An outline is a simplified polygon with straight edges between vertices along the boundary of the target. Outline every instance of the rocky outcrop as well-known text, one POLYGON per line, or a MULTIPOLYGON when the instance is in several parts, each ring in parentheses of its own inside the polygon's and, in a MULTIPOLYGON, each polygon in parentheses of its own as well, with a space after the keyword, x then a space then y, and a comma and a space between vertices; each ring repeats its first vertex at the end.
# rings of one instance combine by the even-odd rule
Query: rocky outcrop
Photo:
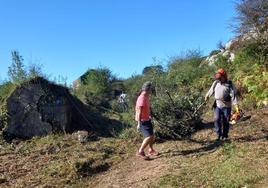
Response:
POLYGON ((239 39, 237 38, 235 39, 233 39, 226 43, 224 47, 221 49, 213 52, 218 52, 212 54, 205 59, 205 63, 206 61, 210 66, 215 64, 215 62, 217 62, 220 56, 227 58, 228 62, 233 62, 235 58, 235 54, 237 43, 239 43, 239 39))
POLYGON ((17 87, 7 100, 7 109, 9 117, 8 120, 8 125, 4 131, 5 135, 8 137, 31 138, 35 136, 43 136, 53 132, 71 132, 77 130, 84 130, 93 131, 94 127, 87 117, 87 113, 84 109, 83 104, 77 99, 70 94, 67 88, 54 84, 42 78, 36 78, 22 84, 21 86, 17 87))

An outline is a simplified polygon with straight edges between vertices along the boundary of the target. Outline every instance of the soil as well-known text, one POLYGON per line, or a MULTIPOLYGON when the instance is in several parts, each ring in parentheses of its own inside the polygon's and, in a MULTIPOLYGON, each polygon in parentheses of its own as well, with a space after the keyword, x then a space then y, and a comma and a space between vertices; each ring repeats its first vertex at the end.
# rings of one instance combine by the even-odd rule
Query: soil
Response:
MULTIPOLYGON (((112 165, 105 171, 88 178, 82 179, 83 183, 80 187, 118 188, 157 187, 159 180, 166 175, 179 174, 182 169, 186 167, 186 160, 196 162, 204 156, 208 156, 216 152, 221 148, 224 142, 215 142, 216 137, 213 131, 213 123, 211 123, 211 113, 204 121, 204 125, 189 139, 185 140, 169 141, 162 142, 155 145, 156 150, 161 154, 148 161, 137 158, 132 148, 132 153, 127 153, 127 157, 122 157, 121 162, 112 165)), ((31 187, 41 187, 45 186, 31 175, 38 176, 38 170, 48 164, 52 159, 47 155, 43 155, 36 153, 25 154, 25 156, 18 160, 16 152, 19 148, 8 151, 0 151, 0 187, 12 187, 13 182, 23 182, 20 186, 31 187), (28 179, 26 182, 21 179, 28 179)), ((268 108, 260 110, 247 112, 246 115, 251 116, 251 118, 238 124, 232 126, 230 130, 230 138, 228 142, 236 144, 238 146, 247 145, 250 147, 258 149, 267 160, 268 152, 268 108)), ((254 187, 268 187, 268 163, 263 163, 257 164, 256 169, 262 169, 262 179, 255 184, 254 187)), ((67 181, 65 186, 69 187, 67 181)), ((57 153, 57 147, 54 153, 57 153)), ((13 147, 19 147, 19 143, 18 145, 13 147)), ((72 183, 72 187, 76 183, 72 183)))

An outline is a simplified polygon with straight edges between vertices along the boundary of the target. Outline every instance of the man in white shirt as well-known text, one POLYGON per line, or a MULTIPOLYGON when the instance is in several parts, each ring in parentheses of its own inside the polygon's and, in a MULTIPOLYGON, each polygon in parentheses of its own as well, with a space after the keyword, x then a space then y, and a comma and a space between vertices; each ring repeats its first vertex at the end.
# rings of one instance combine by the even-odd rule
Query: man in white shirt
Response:
POLYGON ((236 89, 235 87, 230 80, 228 80, 227 74, 224 69, 220 68, 214 76, 217 80, 213 82, 213 83, 210 89, 207 93, 205 97, 206 102, 210 96, 211 97, 214 93, 215 100, 214 107, 214 118, 215 130, 218 136, 218 140, 222 139, 226 139, 228 138, 229 128, 229 122, 231 115, 231 108, 234 104, 236 111, 239 111, 238 104, 237 106, 236 89))

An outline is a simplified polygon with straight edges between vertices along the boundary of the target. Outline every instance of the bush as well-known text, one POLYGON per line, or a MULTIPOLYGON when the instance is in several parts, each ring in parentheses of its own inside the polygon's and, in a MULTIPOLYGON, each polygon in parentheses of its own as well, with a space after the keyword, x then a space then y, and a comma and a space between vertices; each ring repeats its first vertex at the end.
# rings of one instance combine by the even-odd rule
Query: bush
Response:
POLYGON ((171 58, 166 71, 160 66, 155 65, 147 67, 146 71, 142 71, 147 74, 133 76, 124 82, 127 92, 132 94, 131 99, 131 109, 134 109, 136 100, 138 96, 137 94, 142 85, 145 81, 152 81, 155 88, 155 96, 151 97, 152 108, 156 134, 161 138, 169 139, 170 138, 181 138, 189 135, 193 132, 195 127, 200 123, 200 112, 193 113, 199 107, 202 102, 202 93, 210 84, 210 72, 211 68, 207 66, 200 66, 203 59, 199 51, 188 51, 184 57, 171 58), (166 91, 169 91, 170 97, 167 95, 166 91), (158 71, 151 71, 156 70, 158 71))
POLYGON ((88 104, 93 105, 97 107, 99 106, 107 108, 110 108, 111 106, 110 102, 115 98, 115 93, 123 89, 121 81, 117 79, 116 78, 111 72, 108 68, 98 68, 96 69, 90 69, 80 77, 78 81, 79 83, 79 87, 74 90, 74 94, 83 101, 88 104))
POLYGON ((252 43, 248 43, 241 49, 237 52, 236 57, 233 63, 230 67, 234 76, 234 80, 237 81, 241 82, 242 87, 246 90, 244 98, 244 104, 248 107, 260 107, 262 103, 262 101, 268 100, 268 73, 266 68, 265 65, 263 65, 258 57, 258 52, 255 51, 255 48, 252 47, 252 43))
POLYGON ((8 115, 7 112, 6 101, 7 99, 14 90, 16 86, 11 82, 6 82, 1 85, 0 86, 0 126, 1 124, 0 129, 1 130, 6 126, 7 122, 8 115))
POLYGON ((171 98, 169 98, 168 94, 162 93, 153 99, 153 105, 152 103, 153 111, 153 115, 155 122, 155 128, 157 137, 168 139, 173 138, 173 139, 180 138, 191 135, 191 134, 200 123, 201 121, 200 116, 200 112, 196 111, 199 106, 201 105, 202 101, 202 96, 198 93, 193 93, 186 95, 183 93, 178 93, 180 94, 174 93, 170 94, 171 98))

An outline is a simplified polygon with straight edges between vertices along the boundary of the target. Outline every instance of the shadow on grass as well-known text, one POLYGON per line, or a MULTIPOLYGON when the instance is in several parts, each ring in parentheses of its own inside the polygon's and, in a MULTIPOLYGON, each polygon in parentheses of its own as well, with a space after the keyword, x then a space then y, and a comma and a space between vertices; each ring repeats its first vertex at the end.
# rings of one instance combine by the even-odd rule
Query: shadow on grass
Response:
POLYGON ((202 123, 195 128, 196 132, 203 130, 213 129, 214 127, 214 122, 210 122, 204 123, 205 122, 202 123))
MULTIPOLYGON (((233 141, 238 142, 255 142, 259 140, 268 140, 268 130, 262 130, 263 135, 248 135, 235 138, 233 138, 230 140, 219 140, 221 141, 214 140, 214 141, 203 139, 204 140, 199 140, 191 138, 186 138, 187 142, 188 142, 201 145, 201 147, 196 148, 192 149, 182 150, 178 150, 168 151, 160 153, 161 158, 162 157, 167 155, 176 156, 183 155, 181 156, 201 155, 209 154, 210 153, 214 152, 220 147, 226 143, 229 143, 233 141)), ((207 122, 209 123, 204 123, 199 126, 196 128, 196 132, 203 130, 207 130, 211 129, 211 133, 208 133, 212 136, 214 133, 213 128, 214 130, 214 122, 207 122)), ((241 121, 245 121, 251 118, 252 117, 248 116, 241 121)))
POLYGON ((169 151, 160 153, 161 156, 163 156, 167 154, 170 154, 172 156, 181 156, 179 155, 185 156, 198 155, 202 155, 214 152, 215 151, 227 141, 211 141, 206 145, 198 148, 185 150, 169 151))
POLYGON ((247 136, 240 137, 233 139, 234 141, 242 143, 247 142, 255 142, 261 140, 268 140, 268 135, 264 135, 256 137, 256 135, 252 136, 253 135, 245 135, 247 136))

